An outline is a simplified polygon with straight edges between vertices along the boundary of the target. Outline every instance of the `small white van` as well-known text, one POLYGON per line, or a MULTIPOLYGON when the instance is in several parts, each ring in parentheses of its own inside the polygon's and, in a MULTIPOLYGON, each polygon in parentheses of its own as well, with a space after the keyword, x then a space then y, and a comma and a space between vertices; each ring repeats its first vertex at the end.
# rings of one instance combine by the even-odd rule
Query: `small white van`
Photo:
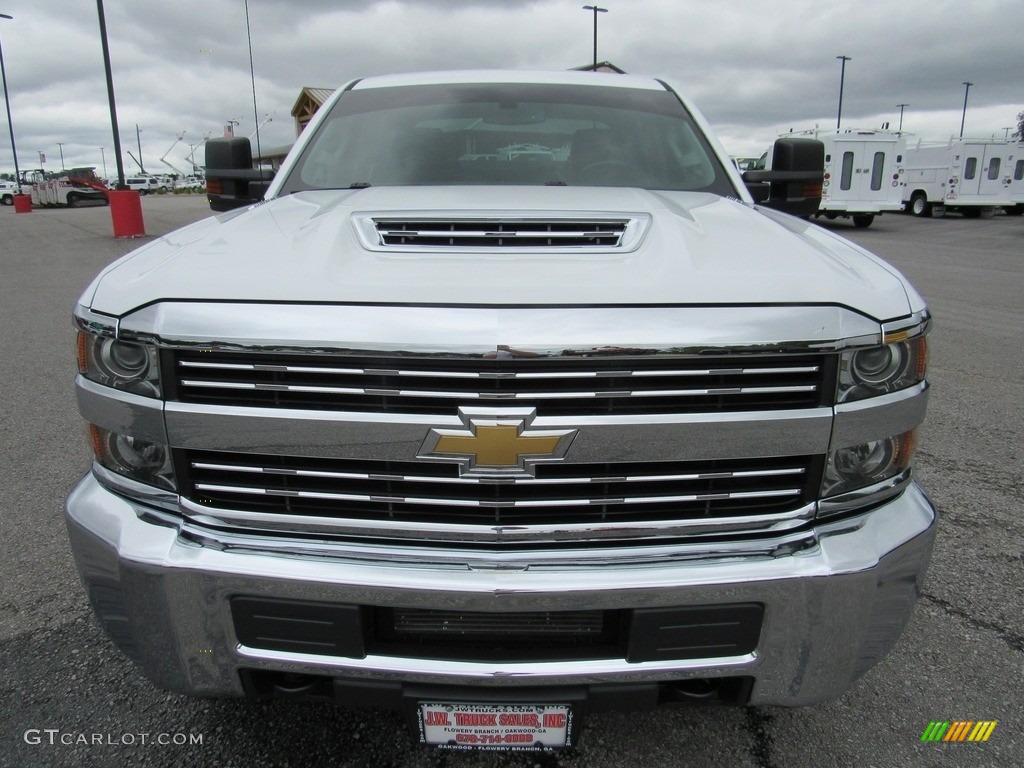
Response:
POLYGON ((154 177, 129 177, 124 180, 129 189, 136 190, 142 195, 150 193, 167 192, 167 187, 160 180, 154 177))

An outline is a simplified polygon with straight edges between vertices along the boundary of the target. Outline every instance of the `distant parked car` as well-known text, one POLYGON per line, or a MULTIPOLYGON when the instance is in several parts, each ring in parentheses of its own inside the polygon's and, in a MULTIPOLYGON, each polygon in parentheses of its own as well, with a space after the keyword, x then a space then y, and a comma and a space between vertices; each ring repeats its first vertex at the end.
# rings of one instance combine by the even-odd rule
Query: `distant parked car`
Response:
POLYGON ((203 190, 206 184, 201 180, 194 176, 190 176, 174 180, 174 190, 203 190))
POLYGON ((19 186, 16 182, 10 181, 0 181, 0 201, 4 205, 13 205, 13 195, 19 193, 19 186))
POLYGON ((139 191, 140 195, 145 195, 149 193, 162 193, 167 191, 167 186, 158 179, 154 177, 131 177, 126 179, 125 182, 129 189, 135 190, 139 191))

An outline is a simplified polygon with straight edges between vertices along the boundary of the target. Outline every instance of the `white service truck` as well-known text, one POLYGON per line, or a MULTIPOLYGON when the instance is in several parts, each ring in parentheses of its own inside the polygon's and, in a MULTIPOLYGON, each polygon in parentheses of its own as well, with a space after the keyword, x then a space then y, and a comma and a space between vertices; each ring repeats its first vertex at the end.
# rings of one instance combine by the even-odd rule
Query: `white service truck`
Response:
MULTIPOLYGON (((784 135, 809 137, 823 142, 825 150, 821 203, 815 217, 824 216, 828 219, 851 216, 855 226, 862 228, 870 226, 876 216, 884 212, 899 212, 902 207, 902 163, 906 142, 900 133, 881 130, 845 130, 839 133, 814 129, 784 135)), ((772 167, 766 155, 766 168, 772 167)))
POLYGON ((1011 211, 1017 203, 1024 202, 1024 190, 1014 188, 1014 176, 1018 188, 1024 186, 1024 146, 1015 142, 987 139, 951 139, 945 142, 933 143, 920 141, 906 148, 902 196, 907 212, 923 218, 950 210, 961 212, 964 217, 977 218, 985 208, 1000 207, 1011 211))

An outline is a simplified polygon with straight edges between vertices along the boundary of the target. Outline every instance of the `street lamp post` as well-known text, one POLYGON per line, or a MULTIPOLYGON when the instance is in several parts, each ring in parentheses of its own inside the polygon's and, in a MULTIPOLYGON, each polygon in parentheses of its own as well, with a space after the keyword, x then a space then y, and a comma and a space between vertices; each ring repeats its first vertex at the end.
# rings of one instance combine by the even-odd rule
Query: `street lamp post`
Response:
POLYGON ((965 92, 961 125, 960 128, 960 138, 963 138, 966 113, 969 89, 974 83, 964 81, 965 88, 965 92))
POLYGON ((596 5, 586 5, 581 8, 593 11, 593 70, 597 72, 598 56, 598 13, 607 13, 608 9, 599 7, 596 5))
POLYGON ((57 143, 59 150, 61 161, 61 165, 62 171, 66 170, 64 157, 63 150, 64 143, 58 142, 57 143))
POLYGON ((128 190, 125 180, 116 108, 103 0, 97 0, 97 11, 107 90, 116 164, 118 175, 117 188, 107 193, 115 237, 132 237, 146 235, 138 191, 128 190))
POLYGON ((140 167, 140 171, 144 176, 146 173, 143 164, 142 153, 141 148, 140 129, 138 124, 136 124, 137 143, 138 155, 138 163, 140 167))
POLYGON ((902 127, 904 112, 904 108, 911 105, 904 103, 902 103, 897 105, 900 110, 900 114, 899 127, 898 132, 902 133, 902 127))
POLYGON ((839 99, 837 119, 837 133, 839 132, 841 123, 842 104, 843 96, 845 73, 845 66, 847 61, 852 60, 851 58, 845 55, 835 56, 836 59, 841 60, 841 77, 839 93, 839 99))
POLYGON ((105 151, 104 147, 100 147, 103 169, 103 174, 104 182, 107 183, 108 179, 107 172, 107 168, 105 160, 105 151))
MULTIPOLYGON (((2 74, 2 79, 5 96, 6 110, 9 128, 15 172, 15 179, 16 189, 20 194, 21 190, 21 178, 17 160, 17 154, 10 105, 9 92, 6 77, 5 65, 3 60, 2 45, 0 45, 0 74, 2 74)), ((13 20, 12 16, 5 14, 0 14, 0 18, 9 20, 13 20)))

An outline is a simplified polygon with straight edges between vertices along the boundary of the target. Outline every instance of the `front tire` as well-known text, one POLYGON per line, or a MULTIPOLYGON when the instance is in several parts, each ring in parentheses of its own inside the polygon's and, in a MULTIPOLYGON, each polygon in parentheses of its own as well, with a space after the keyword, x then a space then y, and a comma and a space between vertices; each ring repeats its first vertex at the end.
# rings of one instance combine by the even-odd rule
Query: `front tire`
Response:
POLYGON ((1 201, 3 205, 8 206, 13 205, 13 195, 4 195, 1 201))
POLYGON ((875 214, 865 214, 863 215, 856 215, 852 216, 855 227, 860 228, 866 228, 870 226, 875 218, 875 214))
POLYGON ((69 193, 66 199, 66 203, 68 207, 75 207, 80 200, 81 199, 79 195, 74 193, 69 193))

